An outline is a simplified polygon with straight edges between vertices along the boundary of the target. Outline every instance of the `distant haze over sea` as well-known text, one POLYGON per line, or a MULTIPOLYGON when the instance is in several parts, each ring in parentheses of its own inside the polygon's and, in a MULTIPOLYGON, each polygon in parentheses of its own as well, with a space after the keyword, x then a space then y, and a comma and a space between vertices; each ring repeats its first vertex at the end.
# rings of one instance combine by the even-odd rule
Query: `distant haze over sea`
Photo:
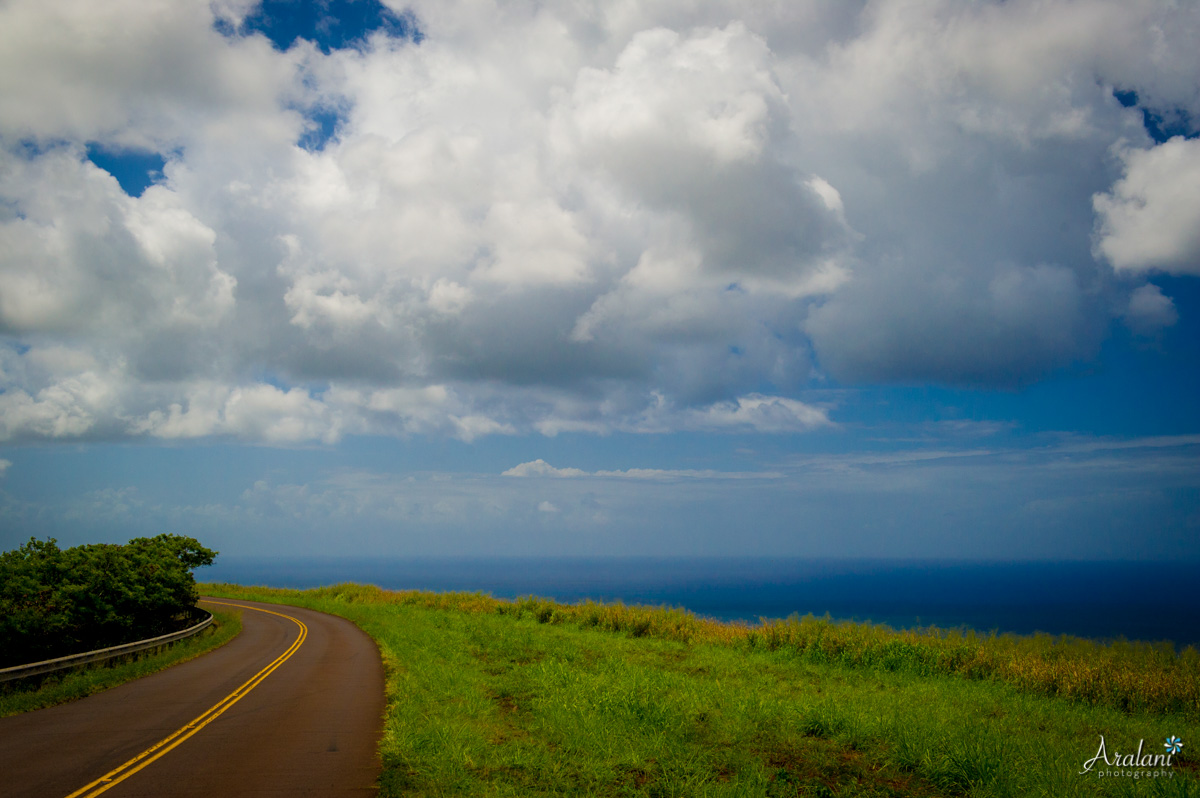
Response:
POLYGON ((931 561, 773 559, 757 558, 345 558, 223 558, 197 575, 201 580, 302 588, 352 581, 393 589, 484 592, 500 598, 535 595, 570 603, 585 599, 683 607, 699 615, 730 621, 756 622, 761 618, 783 618, 795 613, 884 623, 897 628, 932 625, 1026 634, 1037 631, 1105 639, 1171 640, 1181 645, 1200 645, 1200 598, 1195 589, 1195 563, 1046 562, 992 563, 931 561))

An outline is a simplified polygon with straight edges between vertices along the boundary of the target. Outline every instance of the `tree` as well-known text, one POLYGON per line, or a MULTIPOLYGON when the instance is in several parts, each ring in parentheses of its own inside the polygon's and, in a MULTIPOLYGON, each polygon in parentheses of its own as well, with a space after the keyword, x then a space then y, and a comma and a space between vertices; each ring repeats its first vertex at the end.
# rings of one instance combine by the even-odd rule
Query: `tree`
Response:
POLYGON ((32 539, 19 549, 0 554, 0 667, 125 643, 174 630, 199 599, 192 570, 212 563, 217 554, 190 537, 162 534, 152 538, 136 538, 126 545, 90 544, 61 550, 53 538, 42 541, 32 539))

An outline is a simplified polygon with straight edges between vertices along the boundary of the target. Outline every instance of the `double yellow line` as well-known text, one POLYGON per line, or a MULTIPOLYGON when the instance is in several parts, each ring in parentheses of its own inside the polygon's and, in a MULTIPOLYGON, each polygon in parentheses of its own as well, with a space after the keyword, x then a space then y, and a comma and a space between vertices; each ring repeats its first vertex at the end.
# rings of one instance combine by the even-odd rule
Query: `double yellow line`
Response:
POLYGON ((307 636, 307 626, 297 618, 281 613, 255 607, 205 599, 206 603, 217 604, 262 612, 279 616, 295 622, 300 628, 300 634, 287 650, 234 691, 189 723, 143 752, 101 777, 70 794, 65 798, 90 798, 104 792, 138 772, 181 744, 222 714, 247 694, 296 652, 307 636))

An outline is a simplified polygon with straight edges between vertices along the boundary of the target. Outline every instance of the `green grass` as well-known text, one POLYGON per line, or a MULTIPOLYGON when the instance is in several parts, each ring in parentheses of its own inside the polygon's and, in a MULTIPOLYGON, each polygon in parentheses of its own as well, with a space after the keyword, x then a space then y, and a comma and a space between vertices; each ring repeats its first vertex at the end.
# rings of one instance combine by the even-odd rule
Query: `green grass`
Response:
MULTIPOLYGON (((1193 712, 1125 708, 1071 695, 1047 695, 992 674, 986 678, 928 667, 928 652, 909 655, 895 643, 890 657, 813 658, 807 645, 768 645, 769 630, 707 624, 682 612, 598 605, 558 605, 543 601, 501 602, 482 595, 394 593, 352 584, 301 592, 206 584, 205 593, 301 605, 347 617, 378 641, 387 672, 388 713, 382 747, 381 795, 821 796, 981 796, 1200 795, 1194 759, 1177 759, 1174 779, 1138 780, 1078 775, 1084 761, 1095 755, 1100 735, 1125 752, 1145 738, 1147 750, 1158 749, 1169 734, 1200 743, 1200 724, 1193 712)), ((1065 650, 1052 655, 1069 663, 1089 652, 1146 668, 1149 676, 1172 666, 1161 649, 1150 662, 1139 648, 1126 656, 1064 640, 1065 650)), ((1046 640, 1012 640, 1004 646, 1044 650, 1046 640)), ((830 629, 795 620, 794 625, 813 633, 830 629)), ((914 643, 900 632, 892 641, 914 643)))
POLYGON ((240 613, 215 611, 215 624, 200 633, 154 653, 135 655, 117 661, 85 669, 48 674, 38 682, 29 679, 0 684, 0 718, 52 706, 88 696, 194 658, 215 649, 235 637, 241 630, 240 613))

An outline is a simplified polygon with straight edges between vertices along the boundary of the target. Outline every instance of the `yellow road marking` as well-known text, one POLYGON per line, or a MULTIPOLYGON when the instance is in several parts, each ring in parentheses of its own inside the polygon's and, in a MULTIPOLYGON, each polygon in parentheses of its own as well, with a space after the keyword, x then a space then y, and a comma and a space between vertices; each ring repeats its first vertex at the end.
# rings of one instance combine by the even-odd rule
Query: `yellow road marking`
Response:
POLYGON ((273 672, 300 647, 307 635, 307 626, 298 619, 282 613, 245 605, 205 599, 206 603, 217 604, 262 612, 279 616, 295 622, 301 629, 297 638, 286 651, 227 696, 183 727, 110 772, 70 794, 65 798, 91 798, 104 792, 144 768, 181 744, 236 703, 273 672))

